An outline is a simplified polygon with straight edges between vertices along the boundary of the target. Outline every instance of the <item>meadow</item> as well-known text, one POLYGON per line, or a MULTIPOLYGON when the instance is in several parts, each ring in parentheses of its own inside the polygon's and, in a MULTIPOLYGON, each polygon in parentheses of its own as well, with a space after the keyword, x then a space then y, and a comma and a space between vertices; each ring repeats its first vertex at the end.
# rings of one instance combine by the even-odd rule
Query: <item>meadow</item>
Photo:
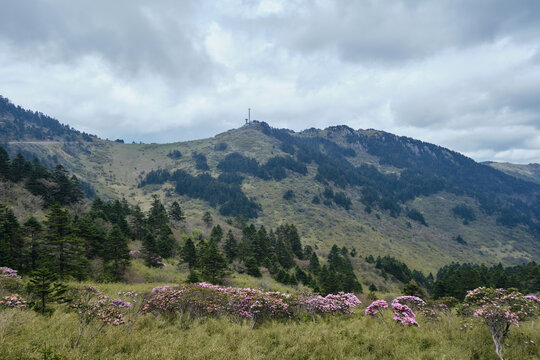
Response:
MULTIPOLYGON (((455 312, 440 313, 440 320, 435 321, 418 314, 417 319, 419 326, 404 326, 392 320, 392 311, 384 309, 384 320, 364 315, 365 308, 370 302, 365 295, 361 295, 362 304, 354 309, 353 314, 330 314, 311 316, 306 315, 284 320, 267 320, 252 330, 252 321, 224 316, 193 317, 157 315, 153 313, 140 314, 120 326, 90 324, 77 347, 75 343, 78 335, 78 316, 64 304, 53 304, 55 311, 49 315, 42 315, 28 309, 4 309, 0 311, 0 359, 9 359, 497 359, 489 330, 481 319, 457 316, 455 312)), ((505 342, 504 355, 505 359, 539 359, 540 355, 537 345, 540 341, 540 331, 528 320, 520 323, 520 327, 512 326, 505 342)), ((97 286, 103 293, 113 297, 120 291, 150 292, 153 284, 139 284, 131 285, 116 283, 97 286)))

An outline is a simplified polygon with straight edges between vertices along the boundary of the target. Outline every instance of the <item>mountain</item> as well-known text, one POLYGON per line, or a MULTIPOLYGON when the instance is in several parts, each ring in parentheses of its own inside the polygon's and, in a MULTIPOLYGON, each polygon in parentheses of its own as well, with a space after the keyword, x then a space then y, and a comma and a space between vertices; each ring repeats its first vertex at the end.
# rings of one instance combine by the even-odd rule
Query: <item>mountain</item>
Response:
POLYGON ((510 175, 439 146, 377 130, 354 130, 346 126, 335 126, 322 130, 312 128, 298 133, 285 129, 276 129, 263 122, 256 122, 201 140, 164 144, 125 144, 119 141, 106 141, 79 132, 41 114, 20 109, 7 102, 0 110, 2 141, 12 155, 21 152, 28 158, 35 155, 46 164, 60 163, 84 184, 88 193, 107 199, 122 198, 147 210, 155 193, 168 205, 179 199, 189 218, 201 218, 204 212, 210 211, 216 222, 229 223, 245 219, 270 228, 286 223, 296 223, 304 243, 327 251, 334 244, 356 249, 360 256, 390 255, 419 270, 432 271, 453 261, 513 265, 529 260, 540 261, 540 185, 510 175))
POLYGON ((540 184, 540 164, 536 163, 524 164, 514 164, 506 162, 502 163, 498 162, 486 162, 485 164, 490 166, 496 169, 521 179, 533 182, 540 184))

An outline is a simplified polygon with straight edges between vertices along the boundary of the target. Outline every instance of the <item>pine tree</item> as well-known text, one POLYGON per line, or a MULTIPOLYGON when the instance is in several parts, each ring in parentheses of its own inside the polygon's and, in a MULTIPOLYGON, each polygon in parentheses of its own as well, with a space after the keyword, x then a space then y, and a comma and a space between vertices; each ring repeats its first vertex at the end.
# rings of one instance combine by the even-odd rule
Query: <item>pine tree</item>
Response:
POLYGON ((24 238, 21 233, 20 226, 16 217, 12 210, 5 206, 0 206, 0 240, 3 244, 0 247, 0 251, 4 252, 0 256, 0 257, 5 259, 3 263, 6 266, 18 269, 23 269, 24 259, 23 249, 24 245, 24 238))
POLYGON ((210 241, 201 255, 199 262, 202 270, 202 275, 204 280, 208 281, 214 284, 220 281, 222 277, 227 266, 227 262, 225 258, 218 247, 216 241, 210 241))
POLYGON ((223 236, 223 230, 219 224, 212 228, 210 236, 210 240, 213 240, 219 243, 222 240, 223 236))
POLYGON ((128 243, 127 239, 122 232, 118 225, 114 225, 107 237, 107 240, 105 244, 104 261, 111 263, 111 273, 116 280, 119 280, 124 272, 127 265, 130 259, 128 243))
POLYGON ((163 226, 168 224, 168 215, 166 210, 162 203, 157 195, 152 195, 153 199, 151 207, 148 216, 147 223, 150 230, 154 235, 158 235, 157 234, 163 226))
POLYGON ((257 261, 252 257, 248 257, 245 261, 246 270, 248 275, 256 277, 262 277, 262 275, 257 264, 257 261))
POLYGON ((146 265, 152 267, 157 266, 157 262, 158 258, 157 251, 158 251, 155 237, 148 231, 143 238, 142 243, 142 254, 146 265))
POLYGON ((160 256, 164 258, 168 258, 172 256, 172 253, 176 245, 176 242, 172 232, 168 225, 163 225, 160 231, 160 233, 156 243, 157 248, 157 252, 160 256))
POLYGON ((189 264, 189 268, 192 269, 196 267, 198 258, 196 249, 193 241, 191 237, 186 237, 185 240, 184 244, 182 248, 181 254, 183 261, 189 264))
POLYGON ((82 275, 80 267, 83 263, 81 258, 83 255, 82 241, 73 234, 73 230, 69 212, 61 208, 60 203, 55 203, 48 214, 45 223, 47 230, 46 238, 47 242, 46 247, 53 260, 53 264, 61 279, 62 280, 72 272, 82 275))
POLYGON ((332 293, 336 293, 340 291, 340 284, 336 274, 327 267, 328 266, 323 265, 320 271, 319 276, 319 283, 322 295, 326 295, 332 293))
POLYGON ((140 205, 136 205, 132 212, 132 219, 131 223, 132 233, 135 239, 141 239, 144 237, 146 230, 146 222, 144 214, 139 206, 140 205))
POLYGON ((80 238, 83 242, 85 251, 85 255, 88 259, 92 259, 96 257, 104 257, 104 246, 106 239, 106 232, 97 226, 94 219, 87 215, 75 221, 75 232, 76 236, 80 238))
POLYGON ((33 272, 27 287, 28 292, 37 299, 35 306, 36 309, 43 314, 47 312, 47 304, 53 302, 62 302, 66 299, 65 294, 67 290, 67 286, 56 281, 58 278, 56 274, 52 272, 45 265, 41 265, 37 270, 33 272))
POLYGON ((1 146, 0 147, 0 178, 7 179, 9 178, 10 168, 10 161, 9 156, 6 150, 1 146))
POLYGON ((237 242, 231 230, 229 230, 224 247, 224 251, 230 263, 231 262, 233 261, 237 255, 237 242))
POLYGON ((210 226, 211 225, 213 221, 212 216, 210 213, 211 212, 206 211, 203 216, 202 219, 206 226, 210 226))
POLYGON ((309 264, 308 268, 310 272, 316 275, 318 275, 320 271, 320 263, 318 257, 315 252, 313 252, 310 258, 309 264))
POLYGON ((37 265, 42 246, 43 246, 42 241, 43 227, 39 221, 34 217, 32 216, 26 220, 23 226, 24 232, 25 235, 28 239, 25 251, 25 256, 28 270, 32 271, 36 270, 37 265))
POLYGON ((171 220, 175 221, 180 222, 185 220, 185 216, 178 202, 178 201, 175 200, 172 204, 169 211, 169 215, 171 220))

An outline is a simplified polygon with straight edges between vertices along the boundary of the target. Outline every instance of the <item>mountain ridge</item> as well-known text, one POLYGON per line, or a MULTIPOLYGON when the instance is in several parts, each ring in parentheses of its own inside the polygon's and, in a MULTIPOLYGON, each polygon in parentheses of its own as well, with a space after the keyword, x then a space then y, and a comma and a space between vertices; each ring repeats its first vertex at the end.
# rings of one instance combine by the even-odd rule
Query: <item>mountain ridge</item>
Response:
POLYGON ((61 163, 85 183, 89 184, 98 196, 106 198, 125 198, 132 203, 147 207, 153 194, 159 194, 166 204, 178 198, 189 216, 199 216, 208 209, 218 221, 227 221, 233 214, 221 215, 219 206, 197 196, 190 196, 186 188, 205 177, 220 189, 237 189, 248 199, 260 205, 255 222, 269 227, 286 222, 296 223, 305 243, 325 249, 336 243, 341 246, 356 247, 360 254, 392 255, 417 268, 430 271, 451 261, 515 264, 540 258, 536 228, 539 185, 517 179, 448 149, 435 145, 373 129, 355 130, 345 125, 297 132, 285 129, 275 129, 263 122, 255 122, 206 139, 165 144, 126 144, 94 138, 88 141, 81 137, 73 141, 59 141, 55 143, 14 143, 6 145, 11 153, 20 152, 37 156, 45 163, 61 163), (168 178, 159 183, 141 185, 151 171, 167 170, 169 176, 181 169, 186 175, 178 193, 178 179, 168 178), (224 171, 220 164, 235 153, 233 158, 252 167, 244 169, 236 165, 235 171, 224 171), (477 219, 468 223, 452 210, 461 206, 472 211, 477 219), (305 174, 295 172, 288 167, 299 164, 306 167, 305 174), (288 191, 292 192, 292 198, 283 199, 288 191), (455 241, 459 235, 467 245, 455 241))

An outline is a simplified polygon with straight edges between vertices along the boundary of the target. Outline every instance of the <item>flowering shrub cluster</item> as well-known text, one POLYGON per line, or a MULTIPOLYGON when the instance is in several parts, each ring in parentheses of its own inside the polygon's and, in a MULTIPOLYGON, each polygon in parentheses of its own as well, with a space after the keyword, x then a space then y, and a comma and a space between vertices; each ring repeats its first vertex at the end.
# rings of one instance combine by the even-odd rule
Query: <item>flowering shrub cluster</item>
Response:
POLYGON ((365 315, 369 315, 372 319, 378 316, 380 317, 383 322, 383 317, 384 319, 382 310, 387 309, 388 307, 388 303, 384 300, 375 300, 367 307, 365 311, 365 315))
POLYGON ((277 292, 266 292, 259 289, 222 287, 203 282, 195 285, 185 285, 178 288, 162 287, 154 288, 152 292, 153 296, 148 301, 143 308, 143 312, 149 312, 169 315, 189 313, 199 316, 216 315, 226 315, 253 320, 253 325, 265 319, 281 319, 293 317, 297 308, 303 309, 311 314, 339 313, 350 314, 353 307, 361 303, 355 295, 346 293, 330 294, 325 297, 319 296, 304 296, 299 299, 288 294, 277 292))
POLYGON ((119 298, 115 299, 111 299, 97 290, 95 287, 88 287, 85 291, 92 293, 97 296, 97 300, 88 301, 88 295, 85 300, 75 301, 71 306, 78 314, 81 322, 89 323, 97 319, 105 324, 120 325, 124 324, 124 315, 121 310, 122 309, 132 307, 131 303, 119 298))
POLYGON ((431 307, 425 307, 420 310, 420 313, 427 319, 433 321, 439 321, 441 318, 439 313, 435 308, 431 307))
POLYGON ((475 308, 474 317, 483 318, 491 333, 496 349, 497 355, 502 359, 503 344, 506 337, 512 324, 519 326, 519 321, 531 316, 536 309, 537 303, 534 299, 524 296, 515 289, 496 289, 481 287, 468 292, 465 298, 466 305, 475 308))
POLYGON ((6 296, 1 299, 0 300, 0 308, 26 308, 27 304, 26 302, 20 295, 16 294, 11 294, 13 295, 6 296))
POLYGON ((392 306, 393 305, 397 303, 404 305, 407 305, 409 308, 414 309, 421 308, 425 306, 426 305, 425 301, 420 298, 416 296, 398 296, 400 297, 396 297, 392 302, 392 306))
POLYGON ((160 286, 153 288, 151 293, 153 294, 157 292, 161 292, 166 291, 171 289, 171 287, 166 285, 164 286, 160 286))
POLYGON ((319 296, 308 296, 300 297, 299 302, 301 306, 310 314, 340 313, 345 314, 351 314, 353 308, 361 304, 360 300, 352 293, 339 292, 337 295, 333 294, 329 294, 325 297, 319 296))
POLYGON ((392 307, 394 314, 393 320, 400 323, 405 326, 412 325, 419 326, 416 320, 416 315, 409 306, 401 304, 401 303, 393 301, 392 307))
POLYGON ((12 278, 21 279, 21 277, 17 274, 17 270, 12 269, 8 267, 0 267, 0 278, 12 278))

